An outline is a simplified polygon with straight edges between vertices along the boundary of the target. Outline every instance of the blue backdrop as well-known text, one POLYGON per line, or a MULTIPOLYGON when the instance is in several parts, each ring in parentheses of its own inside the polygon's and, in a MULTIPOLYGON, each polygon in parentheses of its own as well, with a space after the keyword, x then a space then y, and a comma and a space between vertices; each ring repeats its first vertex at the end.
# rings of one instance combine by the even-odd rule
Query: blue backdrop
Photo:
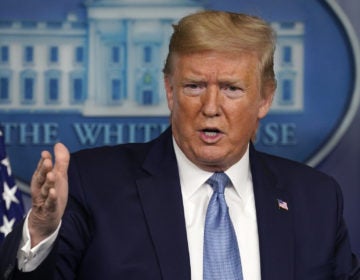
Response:
POLYGON ((46 0, 0 0, 0 124, 4 130, 6 143, 14 174, 20 184, 26 186, 42 149, 48 149, 57 141, 63 141, 72 150, 99 145, 136 141, 148 141, 166 128, 168 120, 161 80, 161 69, 166 48, 166 41, 171 31, 170 24, 184 14, 203 8, 208 8, 247 12, 261 16, 271 22, 278 33, 277 75, 279 88, 272 112, 262 123, 256 145, 258 149, 304 162, 335 177, 342 187, 345 201, 345 216, 350 232, 355 252, 360 256, 360 227, 358 215, 360 211, 360 124, 359 95, 360 50, 358 43, 360 36, 360 2, 356 0, 301 0, 251 1, 229 0, 218 1, 154 0, 157 4, 156 13, 148 0, 118 1, 118 6, 102 13, 99 8, 104 7, 105 0, 89 2, 86 6, 82 0, 50 1, 46 0), (130 3, 141 3, 142 11, 134 13, 130 3))

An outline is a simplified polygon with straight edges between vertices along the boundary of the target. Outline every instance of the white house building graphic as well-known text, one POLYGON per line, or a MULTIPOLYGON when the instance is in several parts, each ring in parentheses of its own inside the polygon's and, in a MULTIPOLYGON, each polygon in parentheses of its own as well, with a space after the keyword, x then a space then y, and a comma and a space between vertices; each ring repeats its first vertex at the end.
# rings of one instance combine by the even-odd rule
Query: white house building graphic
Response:
MULTIPOLYGON (((161 70, 166 56, 169 38, 172 31, 171 25, 184 15, 203 9, 201 1, 179 0, 93 0, 84 2, 87 10, 87 20, 79 20, 72 12, 62 21, 23 21, 16 19, 9 21, 0 21, 0 111, 23 112, 78 112, 85 116, 164 116, 168 114, 161 70)), ((279 35, 276 57, 276 73, 278 81, 278 88, 272 111, 289 113, 303 111, 304 39, 305 28, 303 22, 275 22, 271 23, 279 35)))

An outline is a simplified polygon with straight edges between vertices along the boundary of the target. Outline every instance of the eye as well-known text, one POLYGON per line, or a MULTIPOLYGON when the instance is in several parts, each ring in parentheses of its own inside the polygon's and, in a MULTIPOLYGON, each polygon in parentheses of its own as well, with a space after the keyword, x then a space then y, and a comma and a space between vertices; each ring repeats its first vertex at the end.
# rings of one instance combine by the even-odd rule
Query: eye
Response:
POLYGON ((186 83, 183 88, 183 92, 188 95, 198 95, 205 91, 205 85, 202 83, 186 83))
POLYGON ((222 92, 227 96, 230 98, 237 98, 241 97, 244 93, 244 89, 238 86, 230 85, 225 85, 221 87, 222 92))

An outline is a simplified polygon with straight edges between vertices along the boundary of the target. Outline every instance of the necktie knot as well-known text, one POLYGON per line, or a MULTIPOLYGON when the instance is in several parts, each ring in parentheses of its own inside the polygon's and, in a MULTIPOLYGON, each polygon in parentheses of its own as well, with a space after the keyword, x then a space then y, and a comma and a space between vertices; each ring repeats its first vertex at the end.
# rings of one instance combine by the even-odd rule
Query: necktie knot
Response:
POLYGON ((213 188, 214 192, 218 193, 223 194, 226 186, 229 184, 230 180, 228 176, 223 172, 215 172, 207 181, 207 183, 213 188))

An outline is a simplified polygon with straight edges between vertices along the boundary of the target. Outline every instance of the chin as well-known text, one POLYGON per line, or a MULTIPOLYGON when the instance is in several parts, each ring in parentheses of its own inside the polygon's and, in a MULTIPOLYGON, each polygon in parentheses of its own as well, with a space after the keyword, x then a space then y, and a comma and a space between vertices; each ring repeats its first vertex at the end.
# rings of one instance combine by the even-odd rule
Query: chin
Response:
POLYGON ((196 156, 197 161, 201 163, 201 165, 223 169, 226 165, 225 162, 226 162, 223 156, 210 155, 206 154, 208 155, 200 155, 196 156))

